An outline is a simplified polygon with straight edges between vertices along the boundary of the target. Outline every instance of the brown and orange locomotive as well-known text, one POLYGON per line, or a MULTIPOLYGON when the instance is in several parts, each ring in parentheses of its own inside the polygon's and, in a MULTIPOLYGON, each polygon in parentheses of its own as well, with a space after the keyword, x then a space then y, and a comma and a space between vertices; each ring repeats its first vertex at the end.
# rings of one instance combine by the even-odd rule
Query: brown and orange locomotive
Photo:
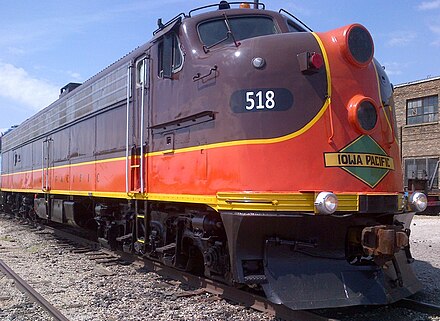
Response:
POLYGON ((410 266, 409 228, 414 212, 424 210, 426 198, 422 192, 404 196, 392 98, 392 87, 381 65, 373 58, 374 47, 371 35, 362 25, 352 24, 333 31, 315 33, 286 11, 270 12, 260 3, 222 3, 206 6, 178 16, 165 24, 160 21, 152 39, 82 84, 70 84, 63 88, 59 99, 2 137, 1 203, 4 210, 22 217, 47 220, 95 230, 102 245, 136 253, 174 267, 200 274, 229 283, 263 288, 270 300, 295 309, 302 309, 367 304, 387 304, 414 293, 421 288, 410 266))

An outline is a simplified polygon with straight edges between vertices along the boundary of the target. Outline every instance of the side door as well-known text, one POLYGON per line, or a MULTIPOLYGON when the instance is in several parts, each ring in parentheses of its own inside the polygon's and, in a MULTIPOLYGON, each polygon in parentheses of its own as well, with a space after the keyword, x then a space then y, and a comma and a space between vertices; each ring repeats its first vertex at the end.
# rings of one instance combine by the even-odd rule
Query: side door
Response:
POLYGON ((51 137, 47 137, 43 140, 42 145, 42 184, 41 188, 43 192, 47 193, 50 191, 51 187, 51 182, 53 167, 53 140, 51 137))

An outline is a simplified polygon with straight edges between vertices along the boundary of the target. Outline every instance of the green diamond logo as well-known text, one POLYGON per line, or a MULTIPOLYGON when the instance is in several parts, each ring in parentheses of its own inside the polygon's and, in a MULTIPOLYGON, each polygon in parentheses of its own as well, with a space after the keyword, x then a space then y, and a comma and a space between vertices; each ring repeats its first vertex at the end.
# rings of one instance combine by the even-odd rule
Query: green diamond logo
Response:
POLYGON ((368 185, 373 188, 383 179, 390 170, 394 170, 394 160, 390 157, 387 154, 374 139, 367 135, 362 135, 341 150, 337 153, 324 153, 325 165, 327 167, 340 167, 368 185))

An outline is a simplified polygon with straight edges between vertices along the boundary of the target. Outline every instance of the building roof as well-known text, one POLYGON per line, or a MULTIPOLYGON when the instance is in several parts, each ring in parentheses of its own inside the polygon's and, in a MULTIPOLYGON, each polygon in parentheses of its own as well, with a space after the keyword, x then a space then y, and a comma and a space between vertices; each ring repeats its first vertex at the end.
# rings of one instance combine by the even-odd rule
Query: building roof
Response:
POLYGON ((400 84, 394 85, 394 88, 404 87, 406 86, 418 84, 431 81, 440 80, 440 76, 435 76, 437 77, 432 77, 420 80, 412 81, 400 84))

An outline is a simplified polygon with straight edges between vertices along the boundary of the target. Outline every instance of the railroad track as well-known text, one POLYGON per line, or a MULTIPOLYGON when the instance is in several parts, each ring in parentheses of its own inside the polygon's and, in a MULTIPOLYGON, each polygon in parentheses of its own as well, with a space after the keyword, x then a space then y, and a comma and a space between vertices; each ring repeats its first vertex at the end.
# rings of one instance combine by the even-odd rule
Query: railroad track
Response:
MULTIPOLYGON (((334 317, 327 316, 336 314, 320 310, 319 314, 314 311, 294 311, 283 306, 272 303, 265 298, 257 294, 242 290, 202 277, 183 272, 166 266, 161 263, 145 259, 139 257, 128 253, 108 250, 100 247, 98 243, 56 228, 49 226, 45 226, 37 233, 53 235, 61 246, 73 253, 84 254, 90 259, 101 265, 106 266, 118 264, 132 264, 141 269, 157 273, 163 277, 175 280, 197 289, 193 291, 187 291, 178 296, 185 296, 198 295, 204 292, 210 293, 220 298, 229 300, 240 304, 244 306, 284 320, 314 320, 321 321, 325 320, 330 321, 339 319, 334 317)), ((440 316, 440 306, 433 305, 410 299, 405 299, 390 305, 392 307, 403 308, 424 313, 433 316, 440 316)), ((334 313, 336 309, 332 309, 334 313)))
POLYGON ((1 272, 14 281, 15 285, 19 290, 27 295, 31 300, 35 302, 40 306, 52 317, 56 320, 61 321, 69 321, 60 311, 51 304, 40 294, 36 291, 25 281, 18 275, 7 265, 0 259, 0 268, 1 272))
POLYGON ((164 277, 172 279, 188 285, 198 290, 192 291, 188 291, 180 296, 189 295, 196 295, 205 292, 212 294, 221 298, 229 300, 269 315, 289 321, 311 320, 309 321, 336 321, 336 319, 324 317, 312 312, 306 311, 293 311, 284 306, 275 304, 269 301, 264 297, 232 287, 226 285, 213 280, 183 272, 166 266, 161 263, 142 258, 125 252, 113 251, 101 248, 98 243, 89 240, 49 226, 44 228, 49 231, 56 237, 59 243, 68 247, 74 247, 69 250, 74 253, 84 253, 89 259, 105 266, 117 264, 133 264, 138 267, 147 271, 156 273, 164 277))

